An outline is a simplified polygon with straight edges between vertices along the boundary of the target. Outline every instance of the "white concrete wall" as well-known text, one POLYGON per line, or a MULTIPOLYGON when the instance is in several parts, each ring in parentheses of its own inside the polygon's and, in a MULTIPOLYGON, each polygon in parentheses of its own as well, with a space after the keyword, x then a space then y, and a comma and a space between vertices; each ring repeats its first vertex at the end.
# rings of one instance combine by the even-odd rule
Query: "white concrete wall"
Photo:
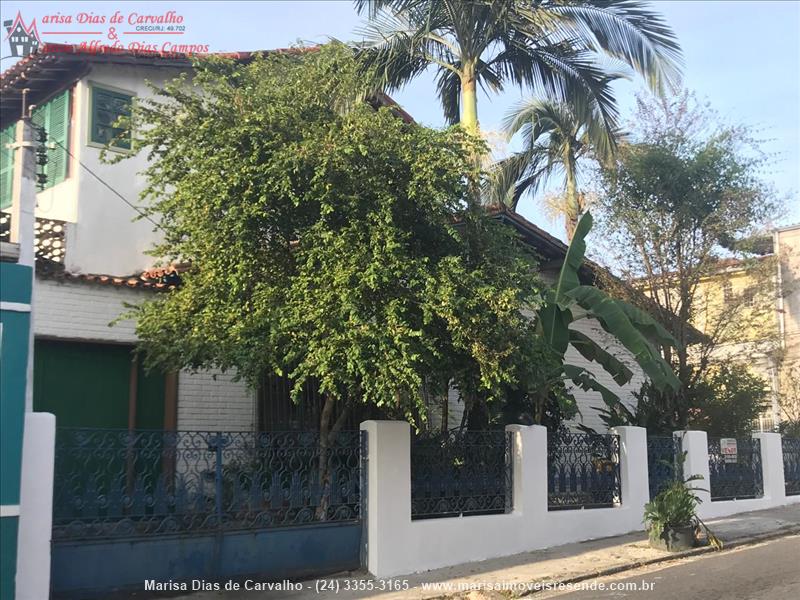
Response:
POLYGON ((54 338, 117 343, 134 343, 137 339, 135 333, 135 322, 128 320, 119 322, 112 327, 110 323, 126 311, 124 303, 139 303, 153 292, 92 283, 70 282, 61 282, 50 279, 36 278, 34 294, 34 334, 38 337, 50 337, 54 338))
MULTIPOLYGON (((123 304, 140 302, 155 292, 92 283, 66 282, 37 278, 34 296, 34 336, 76 341, 132 344, 137 341, 134 320, 120 321, 111 328, 110 323, 127 310, 123 304)), ((196 373, 180 372, 178 386, 178 430, 208 430, 253 431, 256 424, 256 394, 243 383, 234 381, 234 374, 215 371, 204 371, 196 373)))
POLYGON ((216 370, 192 373, 184 371, 180 373, 178 387, 178 430, 226 431, 254 431, 257 425, 256 402, 256 395, 254 390, 248 388, 243 381, 234 381, 234 375, 216 370))
POLYGON ((514 480, 513 511, 508 514, 420 520, 411 521, 410 456, 410 429, 406 422, 368 421, 361 425, 368 433, 367 563, 369 571, 379 577, 388 577, 523 552, 576 541, 619 534, 641 529, 643 505, 648 501, 646 446, 646 430, 634 427, 617 428, 621 443, 622 502, 618 507, 602 509, 547 512, 547 436, 545 427, 512 425, 507 430, 514 432, 513 476, 514 480))
POLYGON ((54 415, 48 413, 28 412, 25 417, 22 456, 19 529, 17 545, 16 600, 41 600, 49 597, 50 589, 51 534, 52 530, 54 465, 56 422, 54 415))
POLYGON ((800 503, 800 496, 785 496, 785 489, 781 435, 776 433, 757 433, 752 436, 760 440, 763 483, 764 490, 762 498, 724 501, 711 501, 707 435, 705 431, 687 431, 674 434, 683 437, 683 450, 687 452, 687 458, 684 467, 684 475, 699 475, 704 478, 694 484, 704 490, 697 493, 703 502, 698 509, 698 515, 703 519, 723 517, 738 513, 765 509, 788 504, 800 503))
MULTIPOLYGON (((406 422, 366 421, 360 427, 368 432, 367 567, 376 577, 390 577, 519 553, 563 544, 642 530, 644 505, 649 501, 646 430, 638 427, 620 427, 613 430, 620 438, 621 503, 614 508, 547 511, 547 432, 545 427, 512 425, 506 428, 513 433, 513 511, 507 514, 419 520, 411 521, 411 499, 410 430, 406 422)), ((785 497, 780 435, 769 433, 754 436, 761 439, 764 488, 764 498, 750 500, 711 502, 708 492, 701 492, 700 518, 706 519, 800 502, 800 496, 785 497)), ((697 483, 698 487, 708 487, 707 438, 705 432, 674 432, 682 438, 687 455, 684 473, 702 475, 706 481, 697 483)))

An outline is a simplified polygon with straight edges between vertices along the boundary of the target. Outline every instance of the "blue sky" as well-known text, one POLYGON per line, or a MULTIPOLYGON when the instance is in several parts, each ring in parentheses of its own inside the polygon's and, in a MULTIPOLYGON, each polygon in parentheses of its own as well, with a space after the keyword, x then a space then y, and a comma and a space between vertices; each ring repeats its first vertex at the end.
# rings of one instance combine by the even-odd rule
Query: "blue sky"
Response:
MULTIPOLYGON (((659 1, 653 3, 677 33, 685 55, 684 84, 713 105, 726 120, 756 126, 767 141, 762 148, 776 155, 766 176, 781 195, 788 197, 787 212, 778 223, 800 222, 800 3, 791 1, 659 1)), ((88 37, 44 33, 82 30, 73 24, 42 24, 44 15, 70 15, 74 20, 80 12, 108 18, 119 10, 126 18, 132 12, 158 15, 171 10, 183 17, 184 35, 172 39, 184 43, 208 44, 210 51, 254 50, 289 46, 299 41, 324 42, 329 36, 350 41, 361 20, 350 1, 294 1, 256 2, 2 2, 2 20, 13 19, 19 10, 27 23, 34 17, 44 42, 80 42, 88 37)), ((393 96, 420 122, 434 126, 444 125, 431 80, 423 77, 393 96)), ((501 96, 480 97, 479 113, 482 129, 498 129, 507 110, 524 95, 512 89, 501 96)), ((528 199, 519 207, 522 214, 559 235, 562 226, 549 222, 535 201, 528 199)), ((623 115, 630 114, 638 83, 620 85, 618 97, 623 115)), ((105 32, 90 39, 107 40, 108 24, 90 28, 105 32)), ((1 61, 4 70, 14 62, 10 59, 1 61)), ((142 37, 122 37, 123 42, 142 37)), ((3 42, 2 57, 9 51, 3 42)))

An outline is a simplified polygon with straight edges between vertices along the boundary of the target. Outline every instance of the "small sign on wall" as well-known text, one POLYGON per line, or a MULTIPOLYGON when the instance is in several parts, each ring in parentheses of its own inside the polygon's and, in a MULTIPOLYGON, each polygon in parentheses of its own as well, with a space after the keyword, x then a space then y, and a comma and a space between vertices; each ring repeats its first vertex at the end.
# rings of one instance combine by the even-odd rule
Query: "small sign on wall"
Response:
POLYGON ((736 438, 720 438, 720 445, 721 453, 726 463, 736 463, 738 456, 737 442, 736 438))

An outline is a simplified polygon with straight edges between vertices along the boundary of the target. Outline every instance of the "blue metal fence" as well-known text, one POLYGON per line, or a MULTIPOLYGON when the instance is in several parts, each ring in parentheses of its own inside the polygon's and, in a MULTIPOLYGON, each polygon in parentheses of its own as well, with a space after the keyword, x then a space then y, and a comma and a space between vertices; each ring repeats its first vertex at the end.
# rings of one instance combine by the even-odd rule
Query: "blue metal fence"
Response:
POLYGON ((562 430, 554 433, 548 433, 548 510, 612 507, 621 502, 621 495, 619 463, 619 436, 610 434, 576 433, 562 430))
POLYGON ((722 455, 720 438, 708 438, 708 447, 710 482, 710 493, 712 501, 756 498, 763 496, 763 481, 760 440, 755 438, 737 438, 737 455, 722 455))
POLYGON ((648 477, 650 499, 653 499, 660 492, 670 485, 673 481, 682 479, 682 446, 680 438, 673 436, 647 436, 648 477))
POLYGON ((503 431, 454 431, 445 433, 411 435, 411 505, 412 519, 419 519, 506 513, 512 510, 512 484, 511 433, 503 431))
POLYGON ((785 487, 785 495, 796 495, 800 494, 800 438, 796 438, 783 437, 782 442, 784 473, 785 487))
POLYGON ((358 521, 360 512, 360 431, 339 432, 330 447, 322 448, 317 432, 276 432, 266 433, 182 431, 176 432, 60 428, 56 435, 53 541, 250 530, 312 524, 358 521))

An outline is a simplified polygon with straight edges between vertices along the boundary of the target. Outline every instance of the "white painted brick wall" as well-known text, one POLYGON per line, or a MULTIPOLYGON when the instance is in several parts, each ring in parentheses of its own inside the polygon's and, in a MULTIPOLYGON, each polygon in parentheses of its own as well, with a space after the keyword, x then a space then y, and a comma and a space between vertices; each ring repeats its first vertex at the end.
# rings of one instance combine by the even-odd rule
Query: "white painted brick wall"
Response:
MULTIPOLYGON (((135 324, 132 320, 121 321, 110 327, 110 323, 125 311, 124 303, 139 303, 153 292, 81 282, 63 282, 37 278, 34 293, 34 331, 36 336, 72 340, 119 343, 136 343, 135 324)), ((178 387, 178 428, 184 430, 215 430, 248 431, 255 427, 255 393, 242 382, 233 382, 233 375, 214 371, 196 373, 180 372, 178 387)))
POLYGON ((255 392, 249 389, 243 381, 233 381, 234 375, 217 371, 194 373, 184 371, 179 374, 178 393, 178 430, 228 431, 254 431, 256 424, 256 413, 255 392))
POLYGON ((134 343, 136 339, 134 322, 129 320, 119 322, 111 328, 109 324, 126 310, 123 303, 137 303, 145 299, 150 292, 88 283, 72 282, 60 282, 48 279, 37 278, 34 293, 34 333, 39 336, 96 341, 134 343))

